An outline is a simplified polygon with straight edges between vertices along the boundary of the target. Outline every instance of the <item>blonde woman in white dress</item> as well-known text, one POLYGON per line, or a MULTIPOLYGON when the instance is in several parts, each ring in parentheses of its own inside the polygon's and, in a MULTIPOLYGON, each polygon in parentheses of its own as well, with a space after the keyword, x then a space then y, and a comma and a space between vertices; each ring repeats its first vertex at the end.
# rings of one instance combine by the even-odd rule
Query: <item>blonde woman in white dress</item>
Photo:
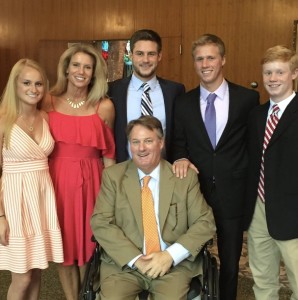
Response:
POLYGON ((41 270, 47 268, 49 260, 59 263, 63 262, 63 251, 61 234, 56 211, 55 196, 48 166, 48 156, 54 148, 54 141, 50 133, 47 121, 48 117, 46 113, 38 109, 38 105, 46 92, 47 80, 43 70, 36 62, 29 59, 21 59, 13 67, 1 100, 0 109, 0 147, 1 151, 0 160, 2 169, 0 197, 0 270, 10 270, 12 277, 11 285, 8 290, 7 300, 15 300, 28 299, 32 300, 39 299, 39 295, 41 275, 41 270))

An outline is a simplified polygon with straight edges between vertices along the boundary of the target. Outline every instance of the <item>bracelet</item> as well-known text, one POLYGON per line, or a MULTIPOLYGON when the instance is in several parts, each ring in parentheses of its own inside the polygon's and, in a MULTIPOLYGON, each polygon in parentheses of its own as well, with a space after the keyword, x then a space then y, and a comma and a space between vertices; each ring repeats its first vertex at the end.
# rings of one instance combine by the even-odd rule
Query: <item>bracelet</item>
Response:
POLYGON ((5 214, 1 215, 0 214, 0 218, 3 217, 5 217, 5 214))

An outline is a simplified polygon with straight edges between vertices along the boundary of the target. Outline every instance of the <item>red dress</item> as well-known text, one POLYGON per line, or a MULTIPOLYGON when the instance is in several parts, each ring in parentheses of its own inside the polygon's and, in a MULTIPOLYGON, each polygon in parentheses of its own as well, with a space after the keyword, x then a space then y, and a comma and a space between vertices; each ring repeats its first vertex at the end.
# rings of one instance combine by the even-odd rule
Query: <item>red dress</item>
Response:
POLYGON ((73 116, 60 113, 56 111, 49 112, 49 122, 52 135, 55 141, 55 147, 49 159, 49 165, 57 200, 57 211, 62 233, 64 256, 64 265, 72 265, 76 263, 80 266, 87 263, 93 252, 94 248, 94 244, 91 240, 92 233, 90 225, 90 220, 96 199, 99 192, 103 167, 102 157, 114 158, 115 154, 115 147, 113 133, 112 131, 97 114, 85 116, 73 116))

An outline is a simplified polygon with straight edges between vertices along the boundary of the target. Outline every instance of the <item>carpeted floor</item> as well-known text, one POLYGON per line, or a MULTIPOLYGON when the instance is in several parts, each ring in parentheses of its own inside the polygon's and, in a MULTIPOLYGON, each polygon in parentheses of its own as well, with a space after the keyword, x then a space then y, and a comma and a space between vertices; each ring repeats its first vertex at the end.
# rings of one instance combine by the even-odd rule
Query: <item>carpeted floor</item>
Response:
MULTIPOLYGON (((43 271, 42 276, 42 280, 41 293, 40 300, 65 300, 60 282, 58 276, 55 264, 51 263, 49 268, 43 271)), ((238 289, 238 295, 237 300, 255 300, 252 288, 253 282, 251 274, 248 263, 247 248, 247 241, 245 233, 241 259, 240 260, 239 282, 238 289)), ((0 300, 5 300, 10 280, 10 273, 6 271, 0 271, 0 300)), ((287 279, 283 265, 281 267, 281 283, 280 300, 289 300, 291 293, 289 289, 287 279)), ((217 252, 216 237, 214 243, 211 250, 214 256, 218 259, 217 252)))
MULTIPOLYGON (((56 266, 53 264, 51 264, 49 269, 43 271, 42 280, 41 293, 40 300, 65 300, 56 270, 56 266)), ((252 279, 240 276, 239 278, 238 295, 237 300, 255 300, 252 290, 252 283, 253 285, 252 279)), ((5 300, 8 286, 10 281, 10 273, 6 271, 0 271, 0 300, 5 300)), ((280 300, 290 300, 290 291, 286 288, 282 288, 280 295, 280 300)))

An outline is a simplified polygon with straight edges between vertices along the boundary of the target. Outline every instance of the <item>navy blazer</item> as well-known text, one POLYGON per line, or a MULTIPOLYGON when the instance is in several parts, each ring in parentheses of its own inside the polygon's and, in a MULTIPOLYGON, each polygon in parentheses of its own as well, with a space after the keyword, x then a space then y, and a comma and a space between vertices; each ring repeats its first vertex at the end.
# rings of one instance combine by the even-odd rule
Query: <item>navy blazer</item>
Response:
POLYGON ((246 138, 247 122, 249 111, 254 107, 259 104, 259 93, 253 90, 228 82, 229 92, 229 110, 227 123, 215 150, 213 148, 207 133, 200 109, 200 86, 190 91, 176 101, 174 114, 175 118, 175 127, 172 150, 174 160, 181 158, 188 158, 199 170, 199 180, 201 185, 201 189, 209 205, 212 193, 215 188, 219 199, 217 205, 223 218, 230 218, 239 217, 244 215, 245 199, 245 189, 247 170, 247 161, 246 138))
MULTIPOLYGON (((122 162, 128 159, 127 143, 128 143, 126 135, 127 117, 127 93, 128 87, 132 76, 126 78, 120 79, 109 83, 109 88, 108 95, 112 100, 114 104, 116 115, 114 127, 114 131, 116 148, 116 162, 122 162)), ((166 138, 165 143, 167 160, 171 162, 172 161, 171 148, 170 148, 172 136, 173 126, 173 109, 175 98, 185 93, 185 88, 182 84, 157 77, 163 94, 165 106, 166 124, 166 138)))
MULTIPOLYGON (((264 155, 264 178, 266 219, 269 233, 272 238, 279 240, 286 240, 298 238, 298 219, 297 215, 298 209, 298 114, 298 97, 297 93, 285 110, 270 140, 264 155)), ((263 143, 268 111, 270 103, 268 102, 259 106, 252 111, 249 119, 248 134, 249 165, 247 213, 246 228, 248 228, 252 218, 256 201, 258 184, 259 180, 263 143)))

